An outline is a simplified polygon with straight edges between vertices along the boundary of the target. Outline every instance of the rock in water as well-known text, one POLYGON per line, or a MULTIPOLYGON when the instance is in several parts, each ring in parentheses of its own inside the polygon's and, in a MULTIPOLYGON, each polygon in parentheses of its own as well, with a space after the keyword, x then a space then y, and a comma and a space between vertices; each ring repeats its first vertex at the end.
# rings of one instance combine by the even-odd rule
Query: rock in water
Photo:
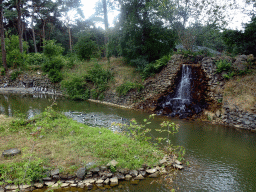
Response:
POLYGON ((21 154, 21 150, 14 148, 12 149, 6 150, 1 154, 5 157, 14 156, 14 155, 21 154))

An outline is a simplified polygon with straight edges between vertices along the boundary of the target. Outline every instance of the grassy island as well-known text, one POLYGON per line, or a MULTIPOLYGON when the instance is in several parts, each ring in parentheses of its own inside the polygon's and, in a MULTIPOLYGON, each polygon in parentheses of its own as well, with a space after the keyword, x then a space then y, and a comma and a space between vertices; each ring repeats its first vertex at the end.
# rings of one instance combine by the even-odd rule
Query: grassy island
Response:
POLYGON ((106 128, 92 127, 82 124, 68 118, 64 115, 54 111, 48 107, 44 112, 30 120, 23 118, 13 118, 0 115, 0 149, 1 153, 5 150, 13 148, 17 148, 21 150, 21 154, 10 157, 0 157, 0 184, 16 181, 17 183, 30 182, 44 177, 45 167, 53 169, 58 168, 62 174, 74 174, 79 168, 84 167, 89 163, 93 162, 95 166, 105 165, 113 159, 118 162, 117 168, 122 168, 135 169, 140 167, 144 164, 151 166, 155 165, 165 154, 155 146, 146 141, 137 140, 122 133, 112 131, 106 128))

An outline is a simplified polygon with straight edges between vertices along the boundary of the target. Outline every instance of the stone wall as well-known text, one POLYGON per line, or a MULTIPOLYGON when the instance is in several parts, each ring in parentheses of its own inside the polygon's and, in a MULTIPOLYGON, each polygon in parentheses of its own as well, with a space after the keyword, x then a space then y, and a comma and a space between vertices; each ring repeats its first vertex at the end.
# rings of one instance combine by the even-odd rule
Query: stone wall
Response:
MULTIPOLYGON (((11 80, 10 76, 0 76, 0 88, 8 87, 15 88, 33 88, 37 91, 35 92, 56 92, 59 94, 61 94, 60 84, 57 84, 51 83, 50 79, 45 75, 38 74, 36 75, 24 74, 20 74, 15 80, 11 80)), ((11 74, 12 72, 12 71, 8 73, 11 74)))
POLYGON ((240 109, 236 106, 236 107, 232 109, 227 105, 223 105, 224 113, 221 117, 223 122, 228 125, 231 126, 235 126, 233 127, 247 129, 256 131, 256 111, 255 109, 254 113, 250 112, 247 112, 240 109))

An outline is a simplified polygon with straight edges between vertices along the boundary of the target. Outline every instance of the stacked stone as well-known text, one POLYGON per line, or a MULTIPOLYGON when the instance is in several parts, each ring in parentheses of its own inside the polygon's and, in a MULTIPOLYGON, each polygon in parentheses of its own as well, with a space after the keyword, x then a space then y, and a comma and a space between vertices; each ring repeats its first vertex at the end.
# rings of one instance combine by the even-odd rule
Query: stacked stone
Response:
POLYGON ((202 68, 204 71, 208 80, 208 84, 209 88, 208 95, 211 99, 216 101, 221 100, 222 100, 223 96, 222 91, 223 93, 223 88, 224 84, 223 80, 224 80, 222 76, 216 72, 216 67, 215 62, 214 64, 216 58, 205 57, 202 61, 202 68))
POLYGON ((225 112, 223 116, 222 117, 224 123, 231 126, 235 126, 237 128, 250 129, 248 130, 256 131, 256 114, 254 113, 252 113, 246 112, 237 108, 232 109, 227 106, 223 106, 223 107, 225 110, 225 112))
POLYGON ((43 76, 39 75, 33 76, 25 74, 24 74, 17 76, 16 80, 11 80, 10 77, 5 76, 0 78, 0 88, 3 87, 24 88, 32 88, 32 87, 42 92, 44 92, 40 90, 46 90, 50 92, 54 89, 55 93, 61 94, 61 89, 59 84, 53 84, 47 76, 43 76))
POLYGON ((151 168, 146 165, 143 166, 137 170, 120 169, 115 172, 115 168, 118 163, 117 161, 113 160, 106 165, 108 166, 102 166, 89 169, 85 167, 79 168, 75 175, 69 175, 60 173, 60 169, 56 169, 46 172, 47 177, 43 178, 41 182, 37 182, 31 185, 22 185, 18 186, 13 184, 10 184, 4 187, 0 187, 0 192, 15 191, 19 189, 21 191, 31 191, 36 189, 45 188, 47 187, 52 189, 61 188, 75 187, 90 190, 99 188, 100 189, 107 189, 118 185, 120 181, 129 181, 133 184, 138 184, 139 180, 143 180, 147 177, 154 178, 161 176, 159 175, 167 174, 167 169, 171 167, 178 169, 183 169, 182 163, 173 156, 166 156, 161 160, 159 161, 158 165, 151 168))

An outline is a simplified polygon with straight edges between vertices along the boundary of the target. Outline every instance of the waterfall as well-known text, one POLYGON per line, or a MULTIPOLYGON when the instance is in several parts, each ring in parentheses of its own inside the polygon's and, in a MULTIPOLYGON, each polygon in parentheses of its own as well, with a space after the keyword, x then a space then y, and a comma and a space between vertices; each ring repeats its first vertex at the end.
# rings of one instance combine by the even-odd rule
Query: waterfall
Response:
POLYGON ((174 80, 174 84, 172 90, 166 95, 159 97, 156 112, 157 110, 157 114, 161 114, 174 117, 175 116, 179 116, 180 118, 184 118, 191 117, 200 113, 205 108, 208 106, 206 99, 207 95, 206 93, 208 89, 207 81, 205 80, 205 76, 200 65, 190 64, 183 64, 180 68, 175 79, 174 80))
POLYGON ((178 99, 188 101, 190 100, 190 93, 191 77, 191 67, 187 65, 184 65, 183 63, 182 68, 182 75, 180 83, 178 86, 178 89, 174 99, 178 99))
POLYGON ((180 117, 187 113, 190 113, 191 111, 187 106, 191 104, 191 87, 192 73, 191 66, 182 64, 184 65, 182 65, 181 79, 178 85, 175 93, 173 97, 169 98, 162 106, 163 108, 168 107, 172 109, 172 113, 170 115, 172 116, 179 115, 180 117))

